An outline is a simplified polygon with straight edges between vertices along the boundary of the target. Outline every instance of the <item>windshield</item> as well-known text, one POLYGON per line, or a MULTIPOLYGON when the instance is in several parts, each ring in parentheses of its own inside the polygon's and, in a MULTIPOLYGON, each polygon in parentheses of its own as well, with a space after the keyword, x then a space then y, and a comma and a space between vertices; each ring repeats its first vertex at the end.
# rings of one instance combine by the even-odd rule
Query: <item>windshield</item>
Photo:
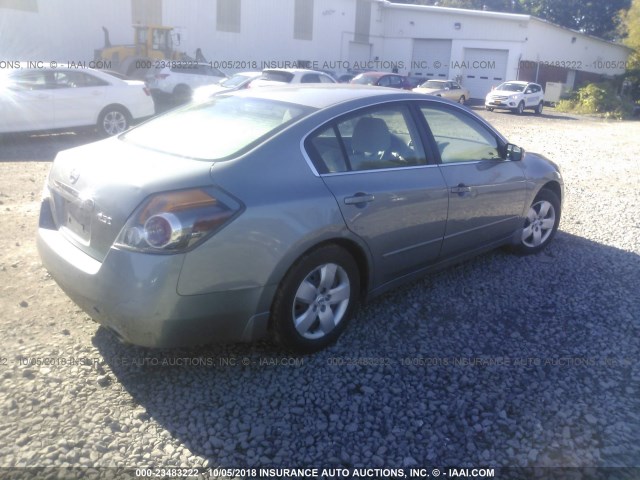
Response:
POLYGON ((446 84, 445 82, 437 81, 427 81, 421 85, 422 88, 426 88, 439 89, 445 88, 446 84))
POLYGON ((370 85, 375 85, 376 81, 377 81, 377 77, 375 77, 361 74, 357 76, 350 82, 355 84, 370 85))
POLYGON ((506 82, 501 84, 497 87, 497 90, 508 91, 516 92, 520 92, 524 91, 526 85, 513 83, 506 82))
POLYGON ((220 83, 221 86, 230 88, 234 87, 239 86, 248 79, 251 77, 249 76, 240 74, 236 74, 230 78, 225 80, 220 83))
POLYGON ((220 159, 245 151, 254 146, 265 137, 272 135, 299 117, 311 111, 309 107, 262 99, 228 96, 220 96, 209 102, 191 105, 159 117, 136 128, 121 136, 122 139, 140 146, 167 153, 191 158, 207 160, 220 159))

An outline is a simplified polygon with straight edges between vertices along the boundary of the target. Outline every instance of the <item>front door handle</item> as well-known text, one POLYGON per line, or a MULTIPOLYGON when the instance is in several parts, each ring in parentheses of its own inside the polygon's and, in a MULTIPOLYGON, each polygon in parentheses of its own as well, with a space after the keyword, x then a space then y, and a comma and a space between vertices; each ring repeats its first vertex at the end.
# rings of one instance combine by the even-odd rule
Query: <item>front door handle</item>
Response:
POLYGON ((352 196, 343 198, 346 205, 363 205, 371 202, 375 199, 374 195, 360 192, 352 196))
POLYGON ((467 193, 471 192, 471 187, 464 185, 466 184, 460 183, 457 187, 453 187, 449 190, 453 193, 457 193, 461 195, 465 193, 467 193))

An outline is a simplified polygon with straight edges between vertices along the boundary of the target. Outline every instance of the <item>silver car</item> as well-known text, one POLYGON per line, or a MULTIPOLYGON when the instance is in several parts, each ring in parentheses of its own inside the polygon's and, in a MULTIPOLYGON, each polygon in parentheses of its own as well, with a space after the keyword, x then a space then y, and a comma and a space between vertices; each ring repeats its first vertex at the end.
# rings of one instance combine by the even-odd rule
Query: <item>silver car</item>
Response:
POLYGON ((111 139, 59 153, 46 183, 38 233, 38 248, 44 265, 69 296, 97 321, 125 341, 149 347, 172 347, 219 341, 251 341, 270 334, 287 348, 310 353, 336 341, 361 302, 425 273, 505 244, 524 254, 539 252, 553 240, 560 218, 564 186, 558 168, 547 159, 514 146, 475 113, 448 100, 398 90, 336 85, 309 85, 242 90, 175 110, 111 139))

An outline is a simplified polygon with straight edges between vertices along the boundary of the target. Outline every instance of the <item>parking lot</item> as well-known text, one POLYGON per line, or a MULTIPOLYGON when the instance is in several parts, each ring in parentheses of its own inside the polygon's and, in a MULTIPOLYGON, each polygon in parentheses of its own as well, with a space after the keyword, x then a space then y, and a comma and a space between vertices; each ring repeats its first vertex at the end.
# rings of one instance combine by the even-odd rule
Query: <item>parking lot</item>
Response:
POLYGON ((151 351, 118 343, 114 336, 96 325, 65 296, 40 265, 34 241, 42 186, 52 159, 58 151, 98 139, 92 132, 4 136, 0 141, 0 334, 3 342, 0 352, 0 466, 255 467, 425 467, 640 467, 640 224, 637 211, 640 206, 640 122, 615 122, 544 111, 542 115, 489 112, 475 108, 514 143, 552 158, 563 170, 567 194, 559 233, 551 246, 538 256, 516 257, 501 249, 395 290, 365 305, 336 345, 312 356, 294 357, 270 344, 213 346, 169 351, 151 351))

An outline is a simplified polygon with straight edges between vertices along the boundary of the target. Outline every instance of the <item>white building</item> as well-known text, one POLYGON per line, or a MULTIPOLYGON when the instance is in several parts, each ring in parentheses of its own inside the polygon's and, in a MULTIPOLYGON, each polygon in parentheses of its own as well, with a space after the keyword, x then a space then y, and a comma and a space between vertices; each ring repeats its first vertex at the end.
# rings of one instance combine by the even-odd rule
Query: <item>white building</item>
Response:
POLYGON ((0 62, 16 60, 61 61, 92 60, 94 49, 103 45, 102 25, 110 29, 112 44, 129 44, 133 42, 132 24, 143 23, 173 26, 182 50, 193 56, 196 48, 201 48, 205 56, 228 71, 261 69, 270 66, 283 67, 295 62, 338 73, 354 70, 393 70, 425 78, 458 78, 478 99, 503 80, 519 78, 543 83, 549 81, 567 83, 569 88, 580 82, 623 73, 630 50, 624 46, 572 31, 527 15, 424 6, 396 4, 381 0, 0 0, 0 62))

